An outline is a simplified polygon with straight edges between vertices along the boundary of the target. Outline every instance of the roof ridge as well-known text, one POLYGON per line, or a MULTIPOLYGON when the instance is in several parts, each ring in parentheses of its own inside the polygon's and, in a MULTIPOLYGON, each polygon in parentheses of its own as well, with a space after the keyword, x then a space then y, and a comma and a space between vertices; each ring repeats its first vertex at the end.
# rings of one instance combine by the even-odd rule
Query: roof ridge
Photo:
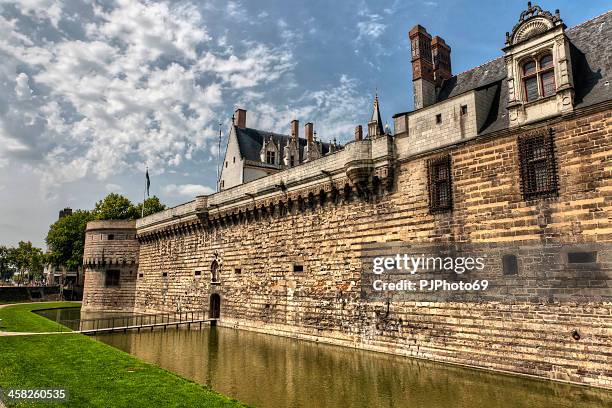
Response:
POLYGON ((477 69, 495 61, 503 58, 503 55, 501 55, 499 56, 474 67, 471 68, 456 74, 453 76, 457 76, 456 77, 460 75, 477 69))
POLYGON ((255 131, 262 133, 273 134, 273 135, 284 136, 290 137, 290 135, 289 135, 268 130, 263 130, 250 127, 246 127, 241 129, 247 129, 255 131))
MULTIPOLYGON (((279 136, 287 138, 291 138, 291 136, 286 134, 277 133, 272 131, 256 129, 257 128, 248 127, 244 127, 246 128, 236 128, 239 130, 251 130, 262 134, 265 136, 266 134, 274 136, 279 136)), ((332 141, 327 142, 320 139, 316 141, 325 145, 331 145, 332 141)), ((298 137, 299 140, 307 141, 307 138, 299 136, 298 137)))
POLYGON ((578 24, 567 29, 567 31, 573 30, 577 28, 592 22, 592 21, 597 19, 607 14, 612 12, 612 10, 608 10, 594 17, 590 18, 590 19, 578 24))

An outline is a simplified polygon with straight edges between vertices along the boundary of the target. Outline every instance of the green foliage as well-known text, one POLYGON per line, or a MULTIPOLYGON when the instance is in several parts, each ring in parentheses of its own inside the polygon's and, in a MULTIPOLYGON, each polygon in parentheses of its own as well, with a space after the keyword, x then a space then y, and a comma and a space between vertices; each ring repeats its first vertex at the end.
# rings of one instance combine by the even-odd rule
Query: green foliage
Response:
MULTIPOLYGON (((153 196, 148 198, 144 201, 144 216, 146 216, 165 210, 166 206, 162 204, 157 196, 153 196)), ((142 213, 142 203, 140 203, 136 206, 137 216, 140 217, 142 213)))
POLYGON ((137 211, 137 209, 128 198, 116 193, 109 193, 104 199, 97 202, 92 212, 93 218, 97 220, 127 220, 139 218, 140 215, 137 211))
MULTIPOLYGON (((125 220, 141 218, 142 204, 134 205, 127 197, 114 193, 110 193, 103 199, 97 202, 94 208, 91 212, 80 210, 75 211, 72 215, 61 218, 50 226, 46 239, 49 250, 46 261, 57 267, 64 266, 71 270, 75 270, 82 265, 86 226, 88 221, 95 220, 125 220)), ((145 216, 164 210, 166 206, 160 202, 158 197, 154 196, 146 199, 144 212, 145 216)), ((2 260, 0 251, 0 267, 2 267, 2 260)))
POLYGON ((0 281, 4 281, 10 279, 14 274, 17 270, 14 258, 15 253, 15 249, 11 247, 0 246, 0 281))
POLYGON ((56 267, 65 266, 70 270, 75 270, 82 265, 82 259, 84 247, 86 223, 94 218, 92 214, 86 211, 78 210, 71 215, 62 218, 52 224, 46 238, 46 240, 49 250, 47 254, 47 261, 56 267))
POLYGON ((5 280, 11 278, 17 272, 19 272, 21 281, 25 280, 26 275, 28 280, 41 279, 45 261, 45 257, 41 249, 33 246, 31 242, 20 241, 17 247, 8 247, 4 246, 0 247, 0 279, 5 280))

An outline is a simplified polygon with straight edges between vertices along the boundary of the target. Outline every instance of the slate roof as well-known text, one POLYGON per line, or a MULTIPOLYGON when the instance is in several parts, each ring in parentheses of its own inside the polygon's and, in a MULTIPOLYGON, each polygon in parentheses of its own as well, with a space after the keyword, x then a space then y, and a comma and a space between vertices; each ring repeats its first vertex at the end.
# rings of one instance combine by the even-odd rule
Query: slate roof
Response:
MULTIPOLYGON (((266 131, 259 130, 251 128, 241 128, 235 127, 236 134, 241 155, 245 159, 253 161, 260 161, 260 154, 263 144, 264 138, 272 136, 273 139, 278 146, 280 146, 281 152, 291 137, 288 135, 284 135, 266 131)), ((298 138, 299 144, 300 156, 303 160, 304 154, 304 149, 307 143, 307 140, 303 138, 298 138)), ((321 142, 323 155, 327 154, 330 149, 330 143, 321 142)), ((339 144, 337 148, 341 148, 339 144)))
MULTIPOLYGON (((612 99, 612 89, 610 83, 612 79, 612 10, 565 31, 571 43, 571 49, 572 67, 575 91, 575 108, 584 107, 612 99)), ((456 75, 443 83, 441 88, 438 92, 436 102, 440 102, 469 91, 484 89, 494 86, 499 87, 498 92, 493 100, 485 125, 479 130, 480 134, 488 133, 508 127, 508 120, 506 108, 508 91, 506 77, 506 68, 503 56, 472 69, 456 75)))

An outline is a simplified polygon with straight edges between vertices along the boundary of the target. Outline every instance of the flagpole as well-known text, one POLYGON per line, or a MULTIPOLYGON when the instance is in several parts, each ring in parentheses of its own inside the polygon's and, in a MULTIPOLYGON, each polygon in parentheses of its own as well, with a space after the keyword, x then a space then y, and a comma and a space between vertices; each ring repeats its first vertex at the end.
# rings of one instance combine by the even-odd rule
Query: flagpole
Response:
POLYGON ((222 123, 219 123, 218 141, 217 168, 217 178, 216 182, 217 186, 217 192, 221 191, 220 190, 220 154, 221 140, 222 136, 221 131, 222 123))
MULTIPOLYGON (((141 218, 144 218, 144 210, 146 197, 147 183, 147 178, 145 175, 143 194, 143 202, 141 210, 141 218)), ((146 174, 148 174, 148 165, 146 168, 146 174)))

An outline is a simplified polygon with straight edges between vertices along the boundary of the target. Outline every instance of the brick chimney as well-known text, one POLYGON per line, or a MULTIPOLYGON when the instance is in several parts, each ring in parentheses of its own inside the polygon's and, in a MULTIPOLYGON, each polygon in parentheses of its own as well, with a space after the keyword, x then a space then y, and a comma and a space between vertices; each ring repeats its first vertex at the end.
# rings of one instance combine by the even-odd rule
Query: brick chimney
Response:
POLYGON ((291 121, 291 137, 297 139, 295 140, 299 139, 299 121, 295 119, 291 121))
POLYGON ((358 125, 355 129, 355 141, 359 141, 363 140, 363 132, 362 125, 358 125))
POLYGON ((309 122, 305 124, 305 136, 307 140, 307 144, 310 145, 312 145, 314 140, 313 127, 313 123, 311 122, 309 122))
POLYGON ((451 49, 440 36, 435 36, 432 40, 431 45, 433 64, 433 75, 436 87, 440 87, 443 81, 452 77, 451 64, 451 49))
POLYGON ((238 127, 239 128, 246 128, 246 115, 247 111, 243 109, 239 108, 235 110, 234 117, 234 125, 238 127))
POLYGON ((411 45, 413 80, 414 108, 419 109, 430 105, 435 102, 435 84, 433 72, 432 52, 431 49, 432 38, 427 32, 425 28, 420 25, 416 25, 409 33, 409 37, 411 45))

